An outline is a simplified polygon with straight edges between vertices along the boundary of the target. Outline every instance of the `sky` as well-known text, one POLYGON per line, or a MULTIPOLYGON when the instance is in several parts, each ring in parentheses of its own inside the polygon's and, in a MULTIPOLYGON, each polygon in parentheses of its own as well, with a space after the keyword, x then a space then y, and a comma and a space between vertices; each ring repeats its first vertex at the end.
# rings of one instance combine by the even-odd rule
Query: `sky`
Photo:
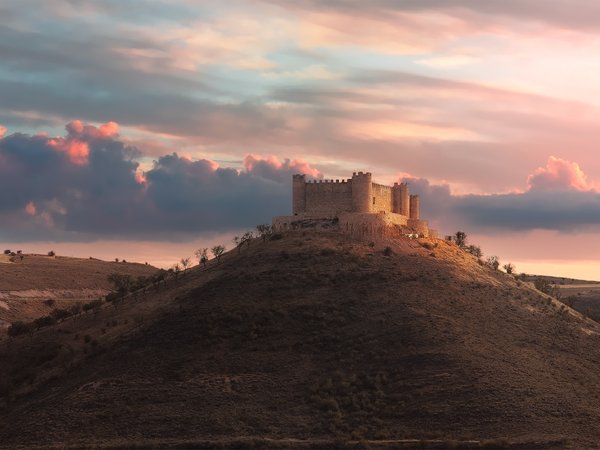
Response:
POLYGON ((481 246, 484 253, 514 264, 518 271, 600 280, 600 158, 596 158, 600 127, 600 3, 590 0, 504 0, 500 2, 473 0, 309 0, 298 2, 275 0, 230 0, 223 2, 180 0, 0 0, 0 246, 30 251, 148 262, 166 267, 199 248, 221 243, 231 248, 231 237, 291 211, 291 174, 305 173, 314 178, 349 178, 354 171, 371 171, 378 183, 409 182, 413 193, 422 195, 422 216, 444 235, 464 229, 470 242, 481 246))

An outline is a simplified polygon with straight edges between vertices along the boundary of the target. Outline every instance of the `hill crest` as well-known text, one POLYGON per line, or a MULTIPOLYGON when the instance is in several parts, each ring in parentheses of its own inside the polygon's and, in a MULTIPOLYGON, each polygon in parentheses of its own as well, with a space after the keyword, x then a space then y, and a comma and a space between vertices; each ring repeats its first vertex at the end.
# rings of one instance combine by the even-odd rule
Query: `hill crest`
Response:
POLYGON ((3 391, 12 402, 0 420, 0 447, 44 443, 55 445, 94 445, 113 449, 123 445, 170 446, 208 442, 221 446, 235 438, 298 439, 302 445, 328 440, 368 440, 373 447, 401 439, 474 440, 482 445, 487 440, 506 439, 521 448, 558 448, 563 437, 584 446, 594 445, 600 411, 596 394, 600 389, 596 374, 600 367, 600 325, 503 273, 492 271, 453 244, 437 240, 382 240, 370 245, 334 233, 287 233, 279 240, 250 242, 250 246, 231 251, 205 270, 197 268, 145 295, 72 319, 15 340, 0 355, 0 372, 14 383, 3 391), (52 358, 39 358, 42 350, 52 358))

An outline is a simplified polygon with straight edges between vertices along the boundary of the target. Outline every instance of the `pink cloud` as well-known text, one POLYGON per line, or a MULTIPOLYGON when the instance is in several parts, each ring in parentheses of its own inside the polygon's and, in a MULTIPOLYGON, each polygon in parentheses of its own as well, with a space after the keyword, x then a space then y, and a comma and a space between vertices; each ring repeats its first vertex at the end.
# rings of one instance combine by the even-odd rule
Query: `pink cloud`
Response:
POLYGON ((550 156, 545 167, 541 167, 535 170, 528 178, 528 182, 529 190, 558 190, 565 189, 581 191, 590 191, 595 189, 595 184, 587 180, 587 177, 580 167, 578 163, 569 161, 552 156, 550 156))
POLYGON ((7 131, 6 127, 2 126, 1 124, 0 126, 0 138, 1 138, 5 135, 7 131))
POLYGON ((87 143, 77 139, 70 137, 66 139, 62 138, 54 138, 48 140, 48 145, 57 151, 66 153, 73 164, 78 165, 85 165, 88 163, 89 151, 89 147, 87 143))
POLYGON ((119 133, 119 127, 118 123, 111 121, 101 125, 98 127, 91 125, 85 124, 80 120, 73 120, 66 125, 66 128, 69 134, 73 136, 88 138, 96 138, 105 139, 117 137, 119 133))
POLYGON ((252 154, 248 154, 244 159, 244 165, 247 171, 251 172, 255 170, 260 166, 266 166, 273 170, 288 170, 293 172, 307 175, 311 177, 318 178, 322 177, 321 172, 317 169, 312 167, 308 162, 298 159, 294 159, 292 160, 286 159, 282 162, 275 156, 269 155, 271 156, 264 157, 252 154))
POLYGON ((35 204, 31 201, 29 202, 28 202, 24 209, 26 213, 27 214, 31 216, 35 216, 36 212, 36 208, 35 204))
POLYGON ((145 187, 147 187, 148 182, 144 173, 145 172, 137 171, 136 171, 135 175, 135 179, 137 183, 144 186, 145 187))

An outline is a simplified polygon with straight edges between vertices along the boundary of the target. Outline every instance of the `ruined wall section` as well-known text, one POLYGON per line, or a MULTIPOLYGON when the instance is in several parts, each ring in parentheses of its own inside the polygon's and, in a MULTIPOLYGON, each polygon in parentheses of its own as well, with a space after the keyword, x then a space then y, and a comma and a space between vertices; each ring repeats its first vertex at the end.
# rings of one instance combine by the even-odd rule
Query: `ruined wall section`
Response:
POLYGON ((389 213, 393 211, 392 187, 374 183, 372 183, 372 212, 376 213, 383 212, 389 213))
POLYGON ((352 211, 352 183, 347 180, 315 180, 304 185, 305 195, 305 208, 304 212, 309 215, 318 215, 324 217, 331 217, 343 212, 352 211))

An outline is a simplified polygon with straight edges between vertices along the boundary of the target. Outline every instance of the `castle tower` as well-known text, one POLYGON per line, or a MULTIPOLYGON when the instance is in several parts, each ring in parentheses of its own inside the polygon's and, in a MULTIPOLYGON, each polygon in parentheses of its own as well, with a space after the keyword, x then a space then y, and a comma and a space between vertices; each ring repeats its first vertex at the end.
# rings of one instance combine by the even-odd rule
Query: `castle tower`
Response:
POLYGON ((293 175, 293 214, 296 215, 302 213, 306 211, 306 186, 305 175, 295 174, 297 175, 293 175))
POLYGON ((400 207, 398 212, 404 216, 409 217, 410 213, 410 199, 409 188, 407 183, 401 183, 399 191, 400 191, 400 201, 399 205, 400 207))
POLYGON ((398 183, 394 183, 393 187, 392 188, 392 201, 391 210, 393 213, 400 214, 401 206, 401 199, 400 186, 398 183))
POLYGON ((351 182, 352 182, 352 212, 363 213, 368 213, 372 212, 373 197, 372 178, 371 173, 358 172, 353 174, 351 182))
POLYGON ((420 219, 420 199, 418 195, 410 195, 410 219, 420 219))

